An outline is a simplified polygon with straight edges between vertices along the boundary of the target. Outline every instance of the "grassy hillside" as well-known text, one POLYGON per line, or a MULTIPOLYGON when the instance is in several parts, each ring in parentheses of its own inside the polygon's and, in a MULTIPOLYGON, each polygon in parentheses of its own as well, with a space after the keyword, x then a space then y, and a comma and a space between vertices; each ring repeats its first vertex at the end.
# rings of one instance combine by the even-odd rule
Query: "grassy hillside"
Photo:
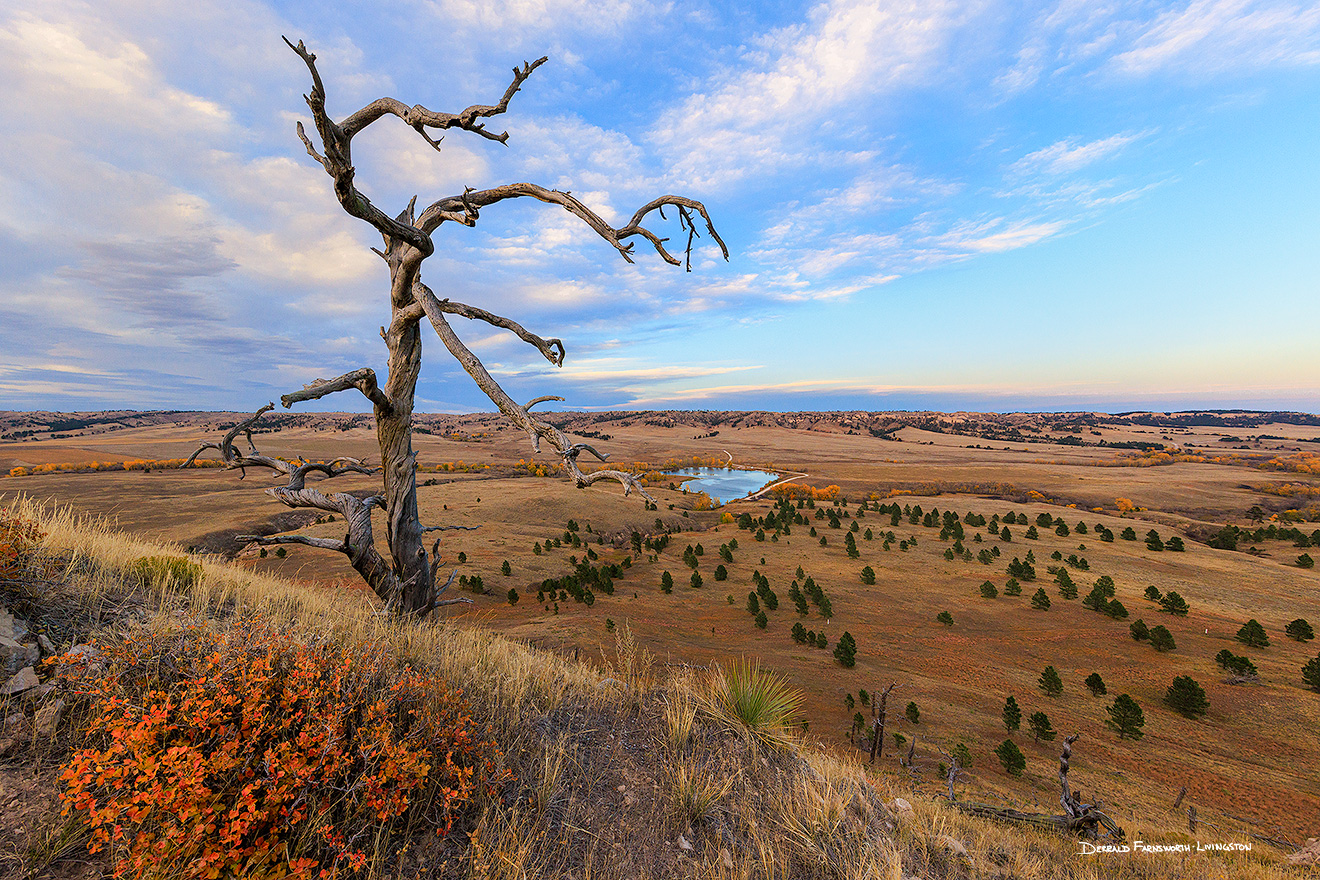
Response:
MULTIPOLYGON (((333 793, 305 785, 303 801, 335 804, 342 825, 359 836, 338 843, 307 821, 275 851, 244 841, 262 858, 248 862, 242 876, 311 876, 562 877, 1284 877, 1279 856, 1257 844, 1253 852, 1079 856, 1077 840, 973 818, 890 777, 868 778, 866 768, 833 755, 794 733, 792 696, 774 706, 774 679, 743 667, 693 669, 656 663, 621 625, 609 662, 575 663, 468 624, 398 624, 337 593, 210 562, 143 564, 143 558, 179 556, 179 550, 130 538, 21 500, 8 502, 6 517, 36 524, 32 541, 14 540, 0 589, 5 606, 31 618, 58 652, 91 636, 119 693, 180 695, 210 667, 215 695, 250 676, 246 666, 223 667, 227 650, 248 658, 276 657, 261 681, 297 679, 278 658, 298 654, 352 672, 306 679, 318 687, 335 682, 334 701, 361 697, 368 707, 409 694, 462 693, 476 739, 496 744, 471 777, 485 781, 436 806, 457 783, 438 784, 433 766, 402 811, 386 819, 345 809, 362 780, 338 776, 333 793), (361 860, 335 859, 350 850, 361 860)), ((10 742, 0 760, 0 870, 16 876, 80 877, 132 871, 133 837, 154 829, 160 847, 143 876, 208 876, 204 863, 181 860, 164 818, 150 815, 148 799, 108 819, 77 803, 61 816, 59 797, 78 777, 60 772, 92 748, 105 756, 121 735, 87 732, 104 714, 103 693, 79 691, 77 675, 41 669, 58 687, 37 699, 16 694, 2 708, 9 733, 31 723, 52 699, 70 704, 56 737, 10 742), (96 826, 128 831, 89 855, 96 826)), ((232 779, 213 774, 208 803, 238 801, 258 783, 273 791, 278 774, 295 766, 271 761, 272 752, 232 779)), ((1139 817, 1143 841, 1189 842, 1179 815, 1153 812, 1139 817)), ((360 741, 371 713, 360 709, 351 728, 360 741)), ((120 721, 137 706, 130 700, 116 705, 120 721)), ((140 771, 146 746, 131 753, 140 771)), ((399 732, 381 730, 378 743, 399 732)))

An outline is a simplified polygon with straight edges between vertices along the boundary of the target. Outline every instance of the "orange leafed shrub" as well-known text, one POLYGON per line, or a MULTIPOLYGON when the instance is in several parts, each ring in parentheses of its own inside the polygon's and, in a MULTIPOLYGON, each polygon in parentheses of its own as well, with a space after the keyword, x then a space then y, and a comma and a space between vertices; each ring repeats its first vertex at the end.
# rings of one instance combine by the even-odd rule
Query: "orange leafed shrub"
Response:
POLYGON ((841 491, 840 487, 836 485, 831 485, 821 488, 804 484, 791 483, 778 486, 771 490, 771 494, 781 498, 792 500, 800 499, 831 500, 840 497, 841 491))
POLYGON ((130 636, 104 646, 100 668, 69 661, 60 670, 72 690, 91 704, 85 744, 62 769, 64 815, 82 816, 91 830, 89 852, 108 851, 116 878, 347 877, 361 873, 372 851, 403 827, 425 824, 445 834, 477 792, 491 792, 507 778, 497 746, 484 740, 460 696, 440 682, 397 667, 379 649, 365 645, 339 645, 326 638, 304 643, 261 621, 247 621, 222 634, 200 627, 130 636))

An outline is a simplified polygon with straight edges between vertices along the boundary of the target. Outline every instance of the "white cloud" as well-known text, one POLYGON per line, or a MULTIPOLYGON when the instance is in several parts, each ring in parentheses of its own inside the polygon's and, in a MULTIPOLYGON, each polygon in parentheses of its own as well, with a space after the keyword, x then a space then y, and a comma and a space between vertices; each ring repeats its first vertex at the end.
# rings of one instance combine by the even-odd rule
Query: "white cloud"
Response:
POLYGON ((1082 142, 1076 138, 1068 138, 1026 155, 1012 166, 1011 171, 1021 174, 1043 172, 1056 175, 1073 172, 1106 158, 1116 155, 1126 146, 1142 137, 1140 133, 1120 134, 1089 142, 1082 142))
POLYGON ((1221 72, 1280 66, 1309 66, 1320 64, 1320 7, 1313 3, 1272 3, 1249 0, 1194 0, 1185 7, 1163 12, 1136 36, 1130 48, 1114 56, 1111 63, 1116 70, 1131 74, 1148 74, 1161 69, 1176 68, 1192 72, 1221 72))

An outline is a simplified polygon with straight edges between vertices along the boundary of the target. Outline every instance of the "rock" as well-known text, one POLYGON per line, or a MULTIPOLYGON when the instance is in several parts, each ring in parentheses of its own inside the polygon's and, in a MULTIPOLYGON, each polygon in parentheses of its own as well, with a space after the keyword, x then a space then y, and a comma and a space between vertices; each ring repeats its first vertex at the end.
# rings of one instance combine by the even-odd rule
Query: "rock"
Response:
POLYGON ((14 675, 21 668, 32 665, 38 662, 40 658, 40 650, 34 645, 25 644, 0 632, 0 676, 14 675))
POLYGON ((947 834, 941 834, 937 839, 938 843, 947 849, 955 856, 970 860, 969 854, 965 846, 958 840, 947 834))
POLYGON ((913 817, 915 813, 914 809, 908 801, 900 797, 894 799, 889 805, 899 816, 905 819, 913 817))
POLYGON ((677 844, 681 851, 693 851, 693 845, 683 834, 679 834, 677 841, 677 844))
POLYGON ((34 736, 44 739, 54 738, 66 707, 65 701, 57 697, 37 711, 34 720, 34 736))
POLYGON ((102 654, 95 646, 85 643, 73 647, 65 654, 66 658, 73 659, 80 659, 86 663, 87 667, 99 671, 102 666, 102 654))
POLYGON ((732 871, 734 868, 734 863, 730 851, 726 848, 721 848, 719 852, 719 857, 726 870, 732 871))
POLYGON ((1293 853, 1287 856, 1288 862, 1293 865, 1312 866, 1320 866, 1320 838, 1310 837, 1306 844, 1293 853))
POLYGON ((21 712, 14 712, 5 718, 2 726, 0 726, 0 732, 9 735, 26 727, 26 716, 21 712))
POLYGON ((19 642, 29 633, 27 622, 14 618, 7 608, 0 607, 0 638, 4 638, 19 642))
POLYGON ((0 686, 0 696, 8 696, 21 693, 32 688, 37 687, 40 683, 32 666, 26 666, 16 674, 9 678, 5 685, 0 686))
POLYGON ((48 655, 53 655, 57 653, 56 647, 45 634, 38 634, 37 639, 38 645, 43 652, 48 655))

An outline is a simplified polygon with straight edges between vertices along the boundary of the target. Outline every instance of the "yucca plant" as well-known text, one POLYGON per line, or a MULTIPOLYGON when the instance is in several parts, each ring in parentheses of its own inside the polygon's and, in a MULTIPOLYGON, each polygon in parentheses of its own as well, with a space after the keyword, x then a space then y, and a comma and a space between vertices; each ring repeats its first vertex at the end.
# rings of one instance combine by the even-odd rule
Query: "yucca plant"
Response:
POLYGON ((803 699, 801 692, 770 671, 743 659, 726 669, 714 668, 706 680, 704 708, 713 718, 768 745, 783 746, 791 742, 789 732, 803 699))

